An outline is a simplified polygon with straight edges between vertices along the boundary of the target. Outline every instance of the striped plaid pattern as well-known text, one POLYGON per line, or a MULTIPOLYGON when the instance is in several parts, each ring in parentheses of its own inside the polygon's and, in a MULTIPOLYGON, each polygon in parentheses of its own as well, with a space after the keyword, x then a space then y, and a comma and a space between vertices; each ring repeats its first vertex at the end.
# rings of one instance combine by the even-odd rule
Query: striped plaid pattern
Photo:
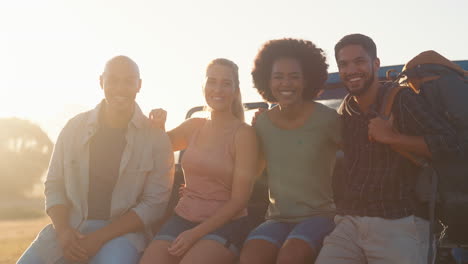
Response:
MULTIPOLYGON (((399 218, 414 214, 415 210, 414 197, 414 189, 416 177, 419 169, 408 160, 392 150, 388 145, 369 141, 368 134, 368 121, 376 117, 380 102, 384 94, 384 87, 379 92, 376 104, 371 107, 372 110, 368 113, 361 112, 356 102, 349 95, 345 98, 342 115, 343 125, 344 174, 335 180, 335 200, 339 214, 360 216, 381 217, 389 219, 399 218)), ((396 97, 393 107, 394 123, 398 130, 403 134, 415 136, 423 136, 435 160, 466 154, 466 147, 457 138, 455 133, 446 120, 437 115, 424 100, 421 96, 415 94, 408 89, 403 89, 396 97)))

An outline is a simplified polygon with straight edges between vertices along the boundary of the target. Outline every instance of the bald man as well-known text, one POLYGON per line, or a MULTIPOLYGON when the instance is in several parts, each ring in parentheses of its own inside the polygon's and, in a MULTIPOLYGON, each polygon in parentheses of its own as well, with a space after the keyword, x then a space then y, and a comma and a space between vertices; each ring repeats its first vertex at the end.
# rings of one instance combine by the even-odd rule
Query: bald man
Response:
POLYGON ((80 114, 71 119, 62 130, 56 142, 45 183, 46 211, 52 222, 41 231, 35 240, 17 262, 23 264, 76 263, 123 263, 128 264, 137 263, 151 236, 151 225, 162 217, 171 191, 173 176, 173 154, 168 136, 162 131, 152 127, 135 102, 136 95, 140 90, 142 82, 137 64, 127 56, 117 56, 108 61, 100 78, 100 86, 104 93, 104 98, 95 109, 80 114))

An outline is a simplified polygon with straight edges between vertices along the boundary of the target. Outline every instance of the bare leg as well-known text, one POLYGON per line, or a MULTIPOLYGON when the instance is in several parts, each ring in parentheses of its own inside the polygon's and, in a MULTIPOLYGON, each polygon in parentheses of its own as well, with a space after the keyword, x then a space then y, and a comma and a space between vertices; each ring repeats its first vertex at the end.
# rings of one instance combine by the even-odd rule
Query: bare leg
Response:
POLYGON ((279 248, 274 244, 265 240, 259 239, 253 239, 246 242, 241 252, 240 260, 240 264, 275 264, 276 260, 279 250, 279 248))
POLYGON ((180 257, 172 256, 174 255, 169 254, 168 249, 172 242, 168 241, 160 240, 155 240, 151 242, 151 243, 145 251, 140 261, 140 264, 176 264, 180 262, 180 257))
POLYGON ((236 255, 227 248, 220 243, 216 241, 210 240, 200 240, 191 248, 189 250, 183 257, 180 264, 217 264, 221 263, 226 264, 232 264, 236 259, 236 255))
POLYGON ((306 263, 308 264, 313 262, 317 256, 317 252, 306 242, 302 240, 294 238, 291 238, 286 241, 281 248, 278 255, 277 264, 301 264, 306 263))

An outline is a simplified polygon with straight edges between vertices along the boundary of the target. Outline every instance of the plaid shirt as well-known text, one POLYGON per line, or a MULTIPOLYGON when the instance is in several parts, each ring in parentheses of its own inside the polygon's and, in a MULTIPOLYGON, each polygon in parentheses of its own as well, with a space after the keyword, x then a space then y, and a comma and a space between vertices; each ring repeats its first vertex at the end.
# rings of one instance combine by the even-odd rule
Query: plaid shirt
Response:
MULTIPOLYGON (((335 200, 339 214, 378 217, 393 219, 404 217, 415 213, 414 188, 419 169, 411 162, 392 150, 389 145, 369 141, 368 134, 368 124, 371 119, 377 117, 380 103, 384 95, 384 87, 379 90, 376 102, 367 114, 361 112, 353 97, 349 95, 345 98, 342 107, 343 129, 344 173, 335 180, 339 183, 335 185, 335 200)), ((394 124, 401 133, 413 136, 423 136, 434 160, 446 158, 463 154, 463 150, 456 138, 455 132, 445 120, 433 112, 426 101, 408 89, 404 89, 396 96, 393 107, 394 124)))

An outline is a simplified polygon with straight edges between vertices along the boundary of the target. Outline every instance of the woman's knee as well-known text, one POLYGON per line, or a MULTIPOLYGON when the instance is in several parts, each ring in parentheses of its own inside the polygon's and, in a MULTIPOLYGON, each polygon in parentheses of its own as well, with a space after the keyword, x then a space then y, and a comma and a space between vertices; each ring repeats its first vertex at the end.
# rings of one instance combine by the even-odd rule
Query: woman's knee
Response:
POLYGON ((306 242, 302 240, 296 239, 288 239, 284 244, 282 248, 280 249, 277 260, 276 264, 291 264, 310 263, 315 260, 317 256, 317 252, 306 242))
POLYGON ((240 255, 240 264, 252 264, 275 263, 278 251, 278 247, 272 243, 265 240, 257 239, 253 239, 255 240, 250 240, 245 243, 240 255))
POLYGON ((151 243, 145 250, 140 260, 140 264, 166 263, 177 263, 180 259, 177 257, 170 255, 168 251, 168 248, 171 244, 171 242, 162 240, 155 240, 151 242, 151 243))
POLYGON ((221 243, 215 240, 199 240, 193 247, 189 249, 180 262, 180 264, 202 264, 225 263, 227 264, 232 263, 236 260, 237 256, 236 251, 232 250, 221 243))

